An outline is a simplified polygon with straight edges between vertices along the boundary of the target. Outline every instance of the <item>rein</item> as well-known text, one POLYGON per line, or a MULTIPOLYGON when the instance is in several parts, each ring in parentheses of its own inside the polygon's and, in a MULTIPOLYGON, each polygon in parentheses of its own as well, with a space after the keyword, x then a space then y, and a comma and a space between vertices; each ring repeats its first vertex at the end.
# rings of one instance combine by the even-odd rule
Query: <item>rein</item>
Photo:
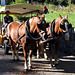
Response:
MULTIPOLYGON (((18 42, 18 40, 19 42, 21 38, 25 36, 30 39, 33 40, 37 41, 38 40, 42 38, 42 34, 40 37, 36 38, 34 38, 31 34, 29 30, 29 20, 26 21, 25 29, 25 33, 21 36, 19 38, 19 28, 25 23, 20 24, 17 30, 17 35, 18 39, 15 44, 15 46, 18 42)), ((40 21, 39 19, 38 21, 40 21)), ((39 29, 39 31, 40 31, 40 30, 39 29)), ((41 33, 40 32, 40 34, 41 34, 41 33)))
MULTIPOLYGON (((38 27, 39 33, 41 38, 45 41, 45 39, 44 36, 41 34, 44 33, 44 31, 40 32, 41 29, 38 27, 38 25, 37 25, 39 21, 42 21, 42 20, 39 20, 37 21, 36 25, 38 27)), ((44 21, 44 20, 43 21, 44 21)))
POLYGON ((17 30, 17 35, 18 39, 15 44, 15 45, 19 42, 17 41, 22 41, 20 39, 26 35, 24 33, 20 38, 19 35, 19 28, 25 23, 23 22, 24 23, 20 24, 17 30))
POLYGON ((63 36, 64 35, 66 35, 64 34, 68 32, 63 33, 62 35, 55 37, 48 38, 47 40, 43 41, 40 42, 43 43, 56 39, 57 39, 63 36))

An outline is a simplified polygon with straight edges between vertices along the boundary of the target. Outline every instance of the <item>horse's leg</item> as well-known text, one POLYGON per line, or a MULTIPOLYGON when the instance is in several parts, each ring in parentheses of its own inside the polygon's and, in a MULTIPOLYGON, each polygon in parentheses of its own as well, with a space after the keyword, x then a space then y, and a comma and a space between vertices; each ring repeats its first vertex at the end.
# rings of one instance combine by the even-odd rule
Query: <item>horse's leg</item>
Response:
POLYGON ((50 43, 49 43, 50 55, 50 67, 51 69, 53 65, 52 60, 52 54, 53 56, 52 52, 52 48, 50 43))
POLYGON ((18 52, 19 48, 19 44, 18 47, 16 49, 16 54, 17 62, 19 60, 19 56, 18 52))
POLYGON ((13 58, 13 61, 15 61, 15 48, 13 40, 12 41, 11 37, 9 37, 9 41, 11 45, 11 49, 13 58))
POLYGON ((12 53, 13 61, 15 61, 15 49, 12 45, 11 47, 12 53))
POLYGON ((25 71, 29 70, 28 69, 27 60, 27 54, 26 47, 27 46, 23 45, 23 49, 25 61, 24 66, 25 71))
POLYGON ((37 40, 36 44, 37 42, 37 58, 40 58, 39 46, 39 42, 37 40))
POLYGON ((58 64, 57 60, 58 56, 57 57, 58 51, 58 49, 60 41, 61 40, 57 40, 55 44, 55 65, 58 64))
POLYGON ((47 59, 46 48, 46 43, 44 43, 44 58, 47 59))
POLYGON ((28 56, 29 60, 29 61, 28 65, 30 71, 32 66, 31 65, 31 64, 32 52, 32 50, 30 50, 29 53, 29 58, 28 56))

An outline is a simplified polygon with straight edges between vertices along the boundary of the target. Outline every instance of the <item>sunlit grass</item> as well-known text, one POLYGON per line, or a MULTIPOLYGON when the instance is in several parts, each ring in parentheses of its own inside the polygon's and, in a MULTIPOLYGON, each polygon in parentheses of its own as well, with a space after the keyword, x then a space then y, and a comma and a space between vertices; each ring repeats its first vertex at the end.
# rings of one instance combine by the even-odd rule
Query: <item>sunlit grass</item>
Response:
POLYGON ((67 13, 68 17, 68 21, 73 25, 71 26, 75 27, 75 13, 70 13, 70 14, 67 12, 52 12, 54 13, 50 13, 45 15, 46 19, 47 22, 51 22, 53 20, 57 18, 59 18, 59 14, 64 17, 65 17, 67 13))

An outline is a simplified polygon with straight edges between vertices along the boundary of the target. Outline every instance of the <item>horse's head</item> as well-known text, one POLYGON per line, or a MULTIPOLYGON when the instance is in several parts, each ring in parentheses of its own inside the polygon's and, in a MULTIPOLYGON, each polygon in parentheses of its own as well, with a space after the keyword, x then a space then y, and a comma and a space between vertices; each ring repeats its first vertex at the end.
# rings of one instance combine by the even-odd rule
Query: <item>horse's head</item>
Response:
MULTIPOLYGON (((40 38, 41 36, 42 40, 45 40, 46 38, 46 22, 44 18, 45 18, 44 13, 41 18, 40 16, 39 18, 38 14, 37 16, 32 18, 29 20, 30 26, 30 32, 33 33, 37 32, 40 38)), ((35 36, 36 36, 36 35, 35 34, 35 36)))
POLYGON ((68 25, 69 27, 68 16, 67 14, 65 17, 62 17, 60 14, 59 16, 60 18, 59 19, 55 19, 49 24, 50 26, 50 28, 52 36, 59 36, 64 33, 65 33, 65 40, 69 40, 69 31, 68 33, 69 30, 68 25))
POLYGON ((69 40, 69 31, 68 33, 69 29, 69 24, 68 19, 68 15, 67 15, 64 17, 63 18, 60 14, 59 16, 60 16, 59 26, 61 29, 62 33, 65 33, 65 40, 69 40))

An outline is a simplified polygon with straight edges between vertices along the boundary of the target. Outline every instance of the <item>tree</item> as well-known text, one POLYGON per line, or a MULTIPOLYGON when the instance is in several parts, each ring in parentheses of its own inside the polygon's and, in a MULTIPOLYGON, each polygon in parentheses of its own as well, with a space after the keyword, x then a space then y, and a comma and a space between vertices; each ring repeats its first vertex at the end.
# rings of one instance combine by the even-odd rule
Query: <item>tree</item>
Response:
POLYGON ((15 0, 12 1, 15 2, 15 0))
POLYGON ((75 4, 75 0, 71 0, 72 3, 75 4))
POLYGON ((49 3, 51 1, 49 0, 45 0, 46 3, 49 3))
POLYGON ((64 6, 68 5, 68 0, 53 0, 53 2, 52 3, 56 5, 64 5, 64 6))
POLYGON ((71 0, 69 0, 69 14, 71 10, 71 0))
MULTIPOLYGON (((12 0, 13 4, 22 3, 26 3, 27 0, 12 0)), ((11 4, 12 4, 12 3, 11 2, 11 4)))
POLYGON ((57 1, 59 5, 65 0, 57 0, 57 1))
POLYGON ((55 5, 59 5, 58 4, 57 0, 53 0, 53 2, 51 2, 55 5))

